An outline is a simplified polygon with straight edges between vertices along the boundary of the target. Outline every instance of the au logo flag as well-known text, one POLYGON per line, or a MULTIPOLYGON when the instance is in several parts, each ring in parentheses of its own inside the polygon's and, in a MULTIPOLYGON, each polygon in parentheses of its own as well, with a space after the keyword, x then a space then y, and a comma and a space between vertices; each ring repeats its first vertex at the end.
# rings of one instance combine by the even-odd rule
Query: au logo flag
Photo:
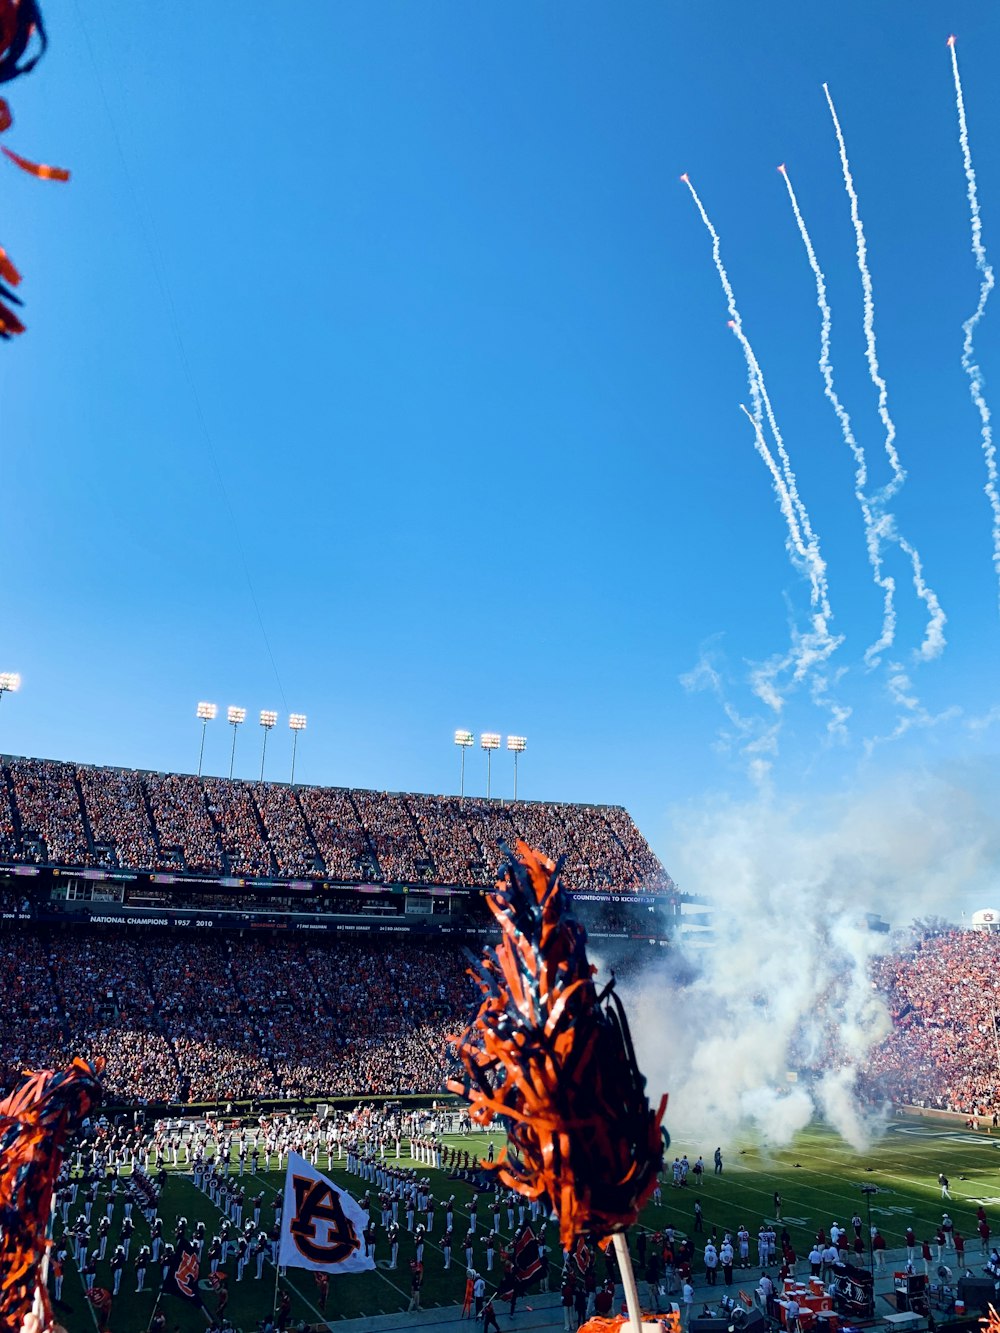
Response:
POLYGON ((521 1235, 517 1240, 514 1246, 514 1264, 517 1275, 521 1281, 527 1284, 531 1282, 541 1273, 543 1266, 537 1239, 530 1227, 525 1227, 521 1235))
POLYGON ((178 1244, 162 1287, 162 1293, 173 1295, 202 1307, 203 1303, 199 1290, 199 1259, 196 1249, 190 1241, 183 1241, 178 1244))
POLYGON ((375 1270, 374 1258, 365 1256, 362 1236, 369 1217, 350 1196, 343 1192, 299 1155, 290 1152, 285 1183, 279 1265, 336 1273, 346 1273, 375 1270))

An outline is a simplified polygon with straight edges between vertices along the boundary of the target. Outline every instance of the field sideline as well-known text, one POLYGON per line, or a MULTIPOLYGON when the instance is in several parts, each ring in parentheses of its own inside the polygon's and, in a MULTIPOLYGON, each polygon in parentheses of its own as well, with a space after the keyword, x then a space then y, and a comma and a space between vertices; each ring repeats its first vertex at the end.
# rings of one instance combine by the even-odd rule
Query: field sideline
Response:
MULTIPOLYGON (((705 1231, 746 1225, 752 1235, 751 1258, 756 1258, 755 1232, 763 1219, 773 1219, 773 1192, 782 1196, 782 1217, 799 1257, 799 1272, 807 1271, 805 1256, 817 1229, 838 1222, 847 1227, 855 1210, 868 1222, 861 1184, 875 1184, 879 1192, 871 1197, 872 1223, 880 1228, 890 1248, 902 1246, 905 1227, 912 1225, 919 1240, 932 1235, 946 1207, 966 1241, 966 1262, 977 1271, 982 1266, 974 1212, 981 1202, 994 1229, 1000 1229, 1000 1136, 953 1129, 923 1120, 894 1119, 870 1151, 858 1155, 824 1126, 809 1127, 786 1149, 768 1154, 747 1141, 723 1146, 723 1175, 713 1175, 712 1157, 717 1141, 671 1143, 668 1160, 686 1151, 692 1163, 700 1152, 708 1167, 702 1188, 673 1189, 665 1174, 662 1205, 645 1208, 640 1225, 651 1230, 671 1223, 685 1234, 692 1230, 694 1198, 702 1200, 705 1231), (942 1202, 938 1173, 949 1176, 952 1200, 942 1202)), ((414 1245, 402 1227, 398 1271, 388 1271, 388 1247, 381 1229, 376 1249, 377 1272, 331 1280, 326 1317, 329 1321, 405 1309, 409 1298, 409 1265, 414 1245)), ((463 1247, 471 1188, 441 1172, 415 1164, 419 1175, 428 1175, 437 1201, 456 1195, 455 1241, 451 1270, 444 1273, 440 1242, 445 1216, 439 1207, 425 1253, 424 1309, 461 1302, 465 1280, 463 1247)), ((159 1288, 157 1265, 148 1270, 145 1292, 135 1295, 134 1255, 149 1238, 144 1218, 136 1209, 131 1256, 109 1319, 112 1331, 145 1329, 159 1288)), ((190 1234, 199 1219, 212 1237, 222 1216, 183 1168, 171 1169, 160 1207, 165 1239, 172 1239, 176 1216, 187 1216, 190 1234)), ((251 1260, 238 1284, 232 1258, 228 1263, 230 1299, 226 1314, 239 1329, 252 1330, 271 1305, 275 1270, 265 1262, 262 1280, 254 1280, 255 1265, 251 1260)), ((95 1324, 72 1258, 67 1264, 60 1317, 70 1333, 94 1333, 95 1324)), ((318 1293, 311 1273, 289 1269, 286 1285, 293 1299, 293 1318, 319 1323, 318 1293)), ((168 1329, 204 1333, 205 1317, 178 1300, 167 1296, 161 1304, 168 1329)), ((273 1172, 243 1177, 250 1193, 266 1190, 261 1226, 270 1229, 273 1199, 283 1183, 283 1173, 273 1172)), ((112 1289, 110 1262, 122 1220, 122 1203, 119 1195, 105 1261, 98 1268, 98 1283, 112 1289)), ((369 1188, 335 1162, 330 1174, 337 1184, 357 1195, 369 1188)), ((492 1215, 480 1205, 475 1267, 485 1270, 484 1238, 492 1215)), ((489 1136, 447 1137, 445 1142, 485 1155, 489 1136)), ((556 1227, 550 1224, 547 1238, 553 1254, 551 1286, 558 1285, 560 1252, 556 1227)), ((100 1194, 92 1222, 103 1215, 107 1196, 100 1194)), ((750 1274, 737 1272, 735 1286, 745 1285, 750 1274)), ((205 1290, 206 1303, 214 1310, 215 1293, 205 1290)), ((69 1214, 71 1222, 81 1209, 81 1199, 69 1214)), ((504 1209, 501 1234, 509 1233, 504 1209)), ((400 1166, 410 1167, 405 1148, 400 1166)))

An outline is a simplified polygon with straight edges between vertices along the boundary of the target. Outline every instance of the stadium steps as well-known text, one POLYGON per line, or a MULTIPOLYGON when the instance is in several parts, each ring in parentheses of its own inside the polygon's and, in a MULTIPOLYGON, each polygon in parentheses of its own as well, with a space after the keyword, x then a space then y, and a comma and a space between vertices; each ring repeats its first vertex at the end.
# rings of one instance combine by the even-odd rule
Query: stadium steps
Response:
POLYGON ((16 845, 24 849, 24 829, 16 796, 12 777, 6 762, 0 769, 0 778, 7 792, 15 841, 16 845))
MULTIPOLYGON (((279 872, 276 856, 269 837, 268 832, 256 799, 254 784, 246 784, 248 803, 263 844, 267 851, 269 863, 268 877, 279 877, 279 872)), ((222 836, 220 831, 220 841, 222 836)))
POLYGON ((146 784, 140 777, 139 788, 152 835, 159 862, 163 862, 163 848, 161 844, 159 829, 146 784))
POLYGON ((374 841, 366 825, 353 793, 349 789, 347 795, 350 806, 353 810, 359 826, 364 836, 368 851, 367 852, 371 865, 374 869, 376 880, 384 882, 385 878, 378 857, 374 841))
MULTIPOLYGON (((85 797, 78 773, 74 766, 72 777, 72 783, 79 804, 82 828, 83 828, 87 848, 96 863, 100 861, 97 851, 97 846, 88 815, 85 797)), ((114 853, 115 849, 103 843, 106 852, 114 853)), ((114 859, 117 864, 118 859, 115 853, 114 859)))

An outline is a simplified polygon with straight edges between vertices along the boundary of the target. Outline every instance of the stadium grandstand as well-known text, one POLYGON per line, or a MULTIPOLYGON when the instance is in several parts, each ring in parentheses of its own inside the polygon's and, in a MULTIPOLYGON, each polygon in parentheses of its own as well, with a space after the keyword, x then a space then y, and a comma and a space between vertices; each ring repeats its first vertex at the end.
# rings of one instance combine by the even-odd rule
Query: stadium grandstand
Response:
POLYGON ((1000 935, 975 928, 947 929, 921 935, 906 947, 873 961, 873 986, 885 995, 892 1021, 891 1032, 869 1055, 862 1088, 871 1098, 958 1112, 998 1124, 1000 1109, 1000 935))
POLYGON ((698 920, 698 904, 679 891, 624 808, 610 806, 498 800, 227 780, 7 756, 0 758, 0 914, 6 939, 1 972, 7 996, 0 1048, 0 1078, 9 1086, 22 1068, 62 1062, 69 1051, 107 1060, 106 1085, 112 1099, 166 1103, 434 1093, 442 1086, 443 1051, 472 998, 465 949, 494 931, 484 900, 500 859, 500 845, 522 838, 565 863, 564 876, 578 914, 607 960, 668 943, 683 921, 698 920))
MULTIPOLYGON (((107 1091, 114 1102, 189 1105, 436 1094, 441 1088, 448 1041, 476 997, 465 969, 495 930, 485 900, 504 844, 520 837, 565 862, 565 882, 602 965, 625 974, 685 932, 689 945, 710 920, 703 904, 677 888, 626 811, 616 806, 495 800, 240 781, 3 756, 0 760, 0 977, 6 1000, 0 1015, 0 1083, 9 1088, 24 1067, 59 1065, 71 1053, 105 1058, 107 1091)), ((858 1089, 871 1102, 914 1103, 991 1119, 1000 1105, 1000 934, 937 925, 873 961, 872 985, 886 996, 893 1030, 869 1055, 858 1089)), ((824 1068, 838 1064, 837 1042, 812 1057, 824 1068)))

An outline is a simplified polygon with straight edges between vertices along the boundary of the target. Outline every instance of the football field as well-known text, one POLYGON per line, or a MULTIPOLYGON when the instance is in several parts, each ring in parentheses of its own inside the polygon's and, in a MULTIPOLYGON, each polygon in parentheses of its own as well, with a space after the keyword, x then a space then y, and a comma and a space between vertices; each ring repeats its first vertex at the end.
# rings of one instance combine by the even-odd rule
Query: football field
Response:
MULTIPOLYGON (((880 1228, 890 1248, 902 1246, 905 1228, 912 1225, 919 1240, 931 1237, 946 1208, 966 1241, 966 1263, 978 1271, 981 1263, 975 1213, 982 1203, 992 1226, 1000 1230, 1000 1136, 954 1128, 930 1120, 894 1119, 872 1149, 858 1155, 823 1125, 809 1127, 787 1149, 766 1153, 750 1139, 722 1145, 723 1174, 713 1174, 712 1156, 718 1141, 672 1142, 668 1155, 705 1156, 706 1172, 701 1187, 673 1188, 665 1171, 662 1203, 645 1208, 640 1226, 656 1230, 670 1223, 685 1235, 693 1230, 694 1199, 702 1201, 705 1234, 746 1225, 752 1236, 751 1263, 756 1261, 755 1233, 763 1220, 774 1220, 774 1193, 782 1195, 781 1223, 788 1228, 799 1260, 799 1274, 809 1269, 804 1260, 817 1229, 837 1222, 847 1227, 856 1212, 880 1228), (948 1176, 952 1200, 942 1201, 938 1173, 948 1176), (863 1185, 874 1185, 878 1192, 864 1196, 863 1185)), ((280 1286, 291 1295, 293 1319, 313 1323, 404 1310, 409 1302, 409 1265, 415 1247, 403 1224, 396 1271, 389 1268, 388 1244, 381 1229, 376 1248, 377 1271, 332 1279, 325 1314, 312 1273, 289 1269, 280 1286)), ((444 1271, 441 1247, 445 1211, 439 1206, 425 1250, 422 1307, 451 1306, 462 1301, 465 1285, 464 1240, 469 1223, 470 1186, 439 1171, 410 1162, 405 1144, 399 1165, 428 1176, 438 1205, 454 1193, 456 1200, 452 1269, 444 1271)), ((110 1328, 138 1330, 147 1327, 161 1283, 159 1266, 149 1266, 144 1293, 135 1294, 135 1254, 150 1238, 143 1216, 136 1210, 130 1261, 111 1311, 110 1328)), ((160 1206, 164 1238, 171 1240, 177 1216, 187 1217, 189 1237, 197 1221, 204 1221, 208 1238, 216 1233, 223 1215, 193 1183, 188 1168, 171 1168, 160 1206)), ((260 1281, 255 1279, 255 1261, 249 1261, 239 1283, 232 1258, 225 1266, 230 1294, 226 1315, 238 1329, 252 1330, 272 1306, 276 1270, 266 1261, 260 1281)), ((67 1264, 60 1317, 70 1333, 93 1333, 95 1321, 71 1256, 67 1264)), ((173 1296, 164 1296, 160 1305, 169 1329, 205 1330, 205 1315, 173 1296)), ((243 1177, 248 1195, 266 1189, 260 1226, 267 1231, 273 1222, 273 1200, 283 1185, 283 1172, 243 1177)), ((96 1279, 101 1287, 113 1288, 110 1261, 122 1222, 120 1195, 112 1219, 111 1240, 96 1279)), ((474 1254, 475 1268, 486 1271, 485 1236, 493 1219, 484 1202, 480 1204, 474 1254)), ((378 1190, 346 1172, 336 1159, 329 1173, 337 1185, 356 1195, 378 1190)), ((558 1286, 561 1256, 556 1225, 548 1225, 552 1289, 558 1286)), ((490 1136, 475 1134, 444 1141, 484 1156, 490 1136)), ((209 1311, 214 1311, 219 1296, 206 1282, 208 1262, 202 1259, 202 1292, 209 1311)), ((501 1213, 501 1244, 510 1239, 506 1208, 501 1213)), ((100 1193, 92 1221, 104 1214, 107 1194, 100 1193)), ((492 1276, 498 1278, 502 1268, 498 1252, 492 1276)), ((70 1213, 71 1222, 79 1210, 80 1199, 70 1213)))

